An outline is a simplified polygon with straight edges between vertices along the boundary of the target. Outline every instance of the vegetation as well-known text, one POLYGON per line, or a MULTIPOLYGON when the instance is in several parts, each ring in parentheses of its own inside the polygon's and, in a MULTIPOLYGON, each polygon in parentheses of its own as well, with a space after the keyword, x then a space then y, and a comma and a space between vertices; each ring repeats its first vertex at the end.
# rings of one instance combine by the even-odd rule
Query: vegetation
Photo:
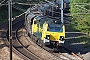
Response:
POLYGON ((70 10, 70 15, 73 16, 69 19, 71 20, 69 25, 68 25, 67 29, 71 31, 75 31, 86 32, 87 33, 88 31, 88 34, 83 36, 84 37, 81 37, 77 39, 72 39, 69 41, 67 42, 70 43, 79 43, 87 45, 85 47, 85 48, 89 48, 90 50, 90 32, 89 34, 90 30, 90 0, 70 0, 70 5, 71 9, 70 10), (68 27, 69 27, 69 28, 68 29, 68 27))
POLYGON ((70 0, 71 4, 72 2, 77 3, 89 3, 90 1, 90 0, 70 0))
POLYGON ((71 16, 73 17, 72 20, 73 21, 69 24, 72 26, 77 30, 83 32, 90 32, 90 0, 70 0, 71 2, 70 7, 71 5, 70 13, 71 11, 71 16), (86 4, 79 4, 81 3, 88 3, 86 4), (73 4, 76 3, 78 4, 73 4))

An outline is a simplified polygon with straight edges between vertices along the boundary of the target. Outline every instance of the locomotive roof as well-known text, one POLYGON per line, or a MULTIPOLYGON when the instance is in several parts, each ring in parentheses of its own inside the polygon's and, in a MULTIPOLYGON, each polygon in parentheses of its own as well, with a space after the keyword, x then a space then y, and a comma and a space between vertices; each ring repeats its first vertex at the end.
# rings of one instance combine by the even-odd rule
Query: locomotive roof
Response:
POLYGON ((58 24, 62 24, 60 19, 57 19, 44 16, 36 16, 36 18, 35 16, 36 20, 41 21, 46 21, 46 23, 50 24, 54 23, 58 24))
POLYGON ((52 21, 50 20, 60 20, 58 19, 45 16, 36 16, 35 18, 38 20, 48 21, 48 20, 52 21))

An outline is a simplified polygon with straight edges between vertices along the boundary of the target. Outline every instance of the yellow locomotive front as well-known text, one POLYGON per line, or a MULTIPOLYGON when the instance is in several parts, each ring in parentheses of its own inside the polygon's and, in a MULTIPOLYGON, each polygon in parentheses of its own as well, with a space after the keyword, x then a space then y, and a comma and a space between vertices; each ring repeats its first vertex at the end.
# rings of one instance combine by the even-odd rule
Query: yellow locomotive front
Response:
POLYGON ((61 24, 63 23, 61 23, 57 22, 59 23, 55 22, 57 23, 53 23, 49 24, 45 23, 43 25, 42 38, 43 41, 44 39, 44 43, 49 42, 53 42, 58 43, 56 42, 60 43, 64 43, 65 33, 65 26, 61 24))
POLYGON ((33 20, 32 29, 32 33, 36 36, 42 40, 43 40, 44 45, 45 44, 49 43, 50 45, 51 42, 55 42, 55 44, 59 45, 59 43, 64 43, 65 33, 65 27, 61 22, 60 20, 53 19, 49 18, 45 19, 43 16, 43 18, 41 17, 35 17, 33 20), (44 18, 45 20, 42 19, 44 18))

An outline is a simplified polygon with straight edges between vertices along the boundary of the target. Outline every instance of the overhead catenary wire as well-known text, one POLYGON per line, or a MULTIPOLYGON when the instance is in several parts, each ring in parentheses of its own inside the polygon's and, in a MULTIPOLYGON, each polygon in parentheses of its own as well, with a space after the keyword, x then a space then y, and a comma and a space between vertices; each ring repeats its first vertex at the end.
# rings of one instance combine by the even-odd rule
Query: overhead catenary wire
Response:
POLYGON ((17 16, 16 16, 12 18, 12 21, 15 20, 15 19, 20 17, 26 13, 26 11, 22 13, 17 16))
POLYGON ((24 12, 27 11, 23 9, 14 5, 12 5, 12 7, 20 11, 24 12))
POLYGON ((14 2, 15 4, 26 5, 41 5, 39 4, 33 4, 29 3, 31 4, 27 3, 24 3, 14 2))
MULTIPOLYGON (((15 19, 20 17, 26 13, 27 11, 24 10, 24 12, 20 14, 19 15, 12 18, 12 21, 15 20, 15 19)), ((39 5, 36 5, 31 8, 32 10, 37 6, 39 5)), ((14 6, 17 10, 19 7, 17 9, 15 6, 14 4, 14 6)), ((20 9, 21 9, 22 8, 20 8, 20 9)))
MULTIPOLYGON (((7 2, 1 5, 1 6, 6 5, 8 5, 8 0, 7 2)), ((12 2, 12 5, 17 4, 14 2, 12 2)))
POLYGON ((3 0, 0 4, 1 5, 5 0, 3 0))
MULTIPOLYGON (((28 11, 23 10, 24 12, 20 14, 19 15, 12 18, 12 21, 15 20, 15 19, 20 17, 26 13, 28 11)), ((34 6, 30 9, 33 10, 37 5, 38 7, 38 4, 34 6)), ((17 10, 19 7, 16 8, 14 4, 14 6, 17 10)), ((39 5, 40 5, 40 4, 39 3, 39 5)), ((21 9, 21 8, 20 7, 20 9, 21 9)))
MULTIPOLYGON (((27 11, 22 12, 24 13, 19 14, 19 15, 12 18, 12 21, 15 20, 15 19, 20 17, 26 13, 27 11)), ((32 9, 37 6, 37 5, 34 6, 30 9, 34 10, 32 9)))
MULTIPOLYGON (((16 4, 23 5, 41 5, 40 3, 36 3, 38 4, 34 3, 33 4, 29 3, 24 3, 16 2, 12 2, 12 4, 16 4)), ((8 4, 4 4, 2 5, 6 5, 8 4)), ((43 3, 42 2, 42 4, 43 4, 43 3)))
POLYGON ((0 8, 2 6, 2 2, 3 4, 5 0, 3 0, 0 4, 0 8))

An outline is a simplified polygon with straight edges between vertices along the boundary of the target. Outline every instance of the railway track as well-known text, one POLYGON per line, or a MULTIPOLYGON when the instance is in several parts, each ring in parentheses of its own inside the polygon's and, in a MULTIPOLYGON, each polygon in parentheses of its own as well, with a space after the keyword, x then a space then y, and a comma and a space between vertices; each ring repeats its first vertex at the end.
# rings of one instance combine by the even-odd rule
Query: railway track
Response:
POLYGON ((84 60, 84 59, 75 53, 71 50, 67 48, 65 46, 63 47, 65 51, 66 50, 69 54, 71 54, 76 57, 76 58, 80 60, 84 60))
MULTIPOLYGON (((38 45, 34 43, 30 40, 34 40, 33 41, 38 38, 34 38, 36 37, 32 35, 32 38, 29 38, 25 33, 23 36, 23 33, 22 35, 23 31, 23 29, 22 30, 22 33, 21 32, 18 32, 19 29, 21 29, 21 26, 23 28, 24 23, 24 21, 23 20, 17 21, 18 20, 14 21, 13 22, 13 27, 12 31, 13 29, 12 33, 13 37, 12 35, 13 39, 13 42, 12 40, 13 44, 13 52, 20 56, 21 57, 25 60, 31 60, 29 59, 34 60, 49 60, 47 59, 52 60, 74 60, 68 56, 64 55, 61 53, 52 53, 48 51, 50 50, 46 49, 45 48, 48 48, 46 47, 45 46, 44 49, 41 47, 41 45, 37 46, 38 45)), ((7 26, 8 28, 8 23, 4 24, 0 26, 0 31, 1 33, 2 31, 1 36, 7 45, 9 46, 10 43, 9 42, 7 39, 8 39, 8 30, 7 26)), ((38 15, 40 14, 36 12, 38 11, 35 12, 35 10, 33 10, 34 14, 38 15)))
MULTIPOLYGON (((61 52, 57 53, 56 52, 55 53, 48 50, 46 47, 43 47, 43 48, 42 47, 41 48, 40 47, 38 48, 38 47, 36 43, 32 43, 32 40, 27 36, 26 31, 24 30, 24 28, 18 32, 19 35, 18 36, 20 41, 22 42, 22 43, 28 50, 32 50, 29 48, 30 47, 30 45, 32 45, 39 50, 38 51, 36 50, 37 52, 40 52, 43 51, 43 53, 45 52, 46 54, 47 55, 46 57, 45 56, 44 57, 40 53, 36 53, 39 56, 43 57, 45 60, 48 60, 46 58, 53 56, 53 57, 57 58, 55 59, 56 60, 56 59, 61 59, 61 60, 78 60, 79 59, 79 60, 83 60, 83 58, 80 57, 74 53, 72 52, 73 55, 70 55, 65 53, 61 53, 61 52), (24 39, 22 39, 22 37, 25 37, 24 39), (48 54, 51 54, 51 56, 48 55, 48 54), (26 43, 25 41, 27 41, 26 43), (22 40, 25 40, 25 41, 22 40), (23 32, 23 31, 25 31, 23 32), (46 52, 46 51, 48 51, 46 52), (43 49, 44 48, 44 49, 43 49), (73 56, 74 55, 74 56, 73 56), (48 56, 48 57, 47 56, 48 56)), ((70 50, 69 51, 66 49, 67 53, 70 53, 71 51, 70 50)), ((35 52, 35 51, 32 51, 35 52)))
POLYGON ((17 38, 17 32, 18 28, 20 28, 23 24, 24 26, 24 20, 20 20, 22 21, 17 22, 13 25, 12 32, 12 39, 13 37, 12 43, 14 48, 18 51, 25 57, 26 57, 26 59, 24 58, 26 60, 32 59, 30 60, 37 60, 35 59, 40 60, 41 59, 42 60, 42 59, 38 57, 33 53, 32 52, 27 50, 17 38))
POLYGON ((53 55, 54 54, 62 58, 64 58, 64 60, 84 60, 83 57, 82 57, 78 55, 74 52, 68 48, 67 49, 64 45, 62 48, 62 51, 57 52, 59 53, 55 52, 55 54, 53 51, 53 55))
MULTIPOLYGON (((36 52, 37 55, 42 57, 42 58, 44 58, 44 60, 47 60, 47 59, 53 60, 54 59, 54 60, 65 60, 66 59, 66 57, 62 55, 62 56, 58 56, 50 52, 50 51, 48 51, 47 49, 44 49, 42 47, 39 46, 39 48, 37 44, 32 42, 32 40, 25 34, 26 32, 23 33, 22 32, 19 32, 20 35, 18 36, 20 41, 21 41, 24 46, 29 46, 27 47, 28 50, 32 50, 29 48, 30 47, 30 45, 33 45, 36 48, 37 48, 36 51, 38 51, 36 52), (21 39, 22 38, 22 36, 25 37, 24 39, 21 39), (25 40, 24 42, 22 42, 23 40, 25 40), (26 43, 25 41, 27 41, 26 43), (39 52, 38 54, 37 52, 39 52), (41 54, 40 52, 42 52, 41 54), (44 55, 44 53, 46 54, 44 55), (43 56, 42 53, 43 53, 43 56), (25 39, 26 38, 26 40, 25 39), (30 42, 28 43, 28 42, 30 42), (21 33, 22 33, 22 34, 21 33), (44 56, 44 57, 43 57, 44 56)), ((70 58, 68 58, 69 60, 70 58)), ((35 51, 32 51, 35 52, 35 51)), ((23 31, 23 30, 22 30, 23 31)))
MULTIPOLYGON (((64 60, 46 51, 47 51, 39 47, 38 47, 39 49, 36 50, 39 50, 38 53, 34 54, 35 51, 33 52, 33 51, 30 51, 31 49, 29 46, 28 47, 27 46, 25 46, 26 43, 22 43, 25 42, 25 41, 22 42, 17 35, 17 30, 24 25, 22 25, 24 21, 22 20, 21 21, 16 21, 15 23, 13 22, 13 28, 12 28, 12 38, 13 38, 12 43, 13 43, 13 51, 15 53, 24 59, 24 60, 30 60, 31 59, 32 60, 33 59, 33 60, 47 60, 47 59, 50 59, 50 60, 57 60, 58 59, 58 60, 60 59, 63 60, 64 60), (40 53, 42 51, 42 54, 40 53), (39 55, 37 56, 37 55, 39 55), (43 56, 43 55, 45 55, 43 56), (45 58, 43 59, 43 58, 45 58), (44 54, 43 53, 44 53, 44 54), (43 54, 43 55, 42 55, 43 54), (47 55, 47 56, 46 56, 47 55), (40 57, 41 56, 41 57, 40 57)), ((9 46, 10 43, 9 43, 9 41, 7 40, 8 39, 8 24, 5 25, 5 28, 4 25, 2 27, 4 27, 4 28, 1 29, 1 31, 3 31, 3 39, 4 39, 6 45, 7 44, 9 46), (2 30, 2 29, 4 29, 2 30)), ((33 46, 35 47, 38 48, 36 47, 37 46, 37 44, 33 46)), ((29 44, 30 45, 30 43, 29 44)), ((33 43, 32 44, 33 45, 33 43)), ((26 38, 26 37, 25 37, 26 38)), ((28 38, 27 38, 28 39, 28 38)), ((29 41, 30 42, 30 41, 29 41)))
MULTIPOLYGON (((23 25, 22 25, 24 21, 15 21, 15 23, 13 22, 14 25, 13 25, 13 29, 12 29, 13 31, 12 31, 12 35, 13 35, 13 52, 20 56, 20 57, 22 57, 23 59, 25 59, 25 60, 29 60, 29 59, 38 59, 38 60, 45 60, 43 58, 47 59, 47 58, 50 58, 50 57, 53 58, 54 60, 57 60, 58 59, 58 60, 61 59, 61 60, 73 60, 73 59, 67 56, 62 54, 62 53, 51 53, 51 52, 47 52, 45 49, 42 49, 43 48, 37 47, 37 44, 35 44, 34 43, 30 41, 30 38, 25 34, 26 32, 25 31, 23 36, 23 29, 22 30, 21 32, 17 32, 18 29, 21 29, 20 27, 22 27, 23 28, 23 25), (34 47, 37 48, 37 50, 39 50, 39 53, 36 53, 36 58, 35 58, 35 56, 33 52, 35 52, 35 51, 31 51, 31 53, 30 52, 31 49, 30 49, 31 47, 30 47, 32 44, 34 47), (20 39, 21 36, 25 37, 27 40, 26 39, 27 43, 25 41, 22 41, 22 39, 20 39), (44 57, 40 53, 42 51, 42 53, 47 53, 44 55, 44 57), (34 55, 34 57, 30 57, 34 55), (45 57, 45 55, 48 55, 45 57), (46 51, 44 52, 44 51, 46 51), (42 56, 40 57, 40 56, 42 56), (49 56, 47 57, 47 56, 49 56), (41 57, 43 57, 41 58, 41 57), (17 27, 18 26, 18 27, 17 27), (29 46, 30 45, 30 46, 29 46), (37 56, 38 55, 38 56, 37 56), (53 58, 54 57, 54 58, 53 58)), ((8 23, 6 23, 3 25, 0 26, 1 27, 0 32, 2 32, 1 34, 3 35, 1 36, 7 45, 9 46, 9 41, 7 41, 7 38, 6 35, 8 31, 7 30, 8 30, 8 23), (2 27, 4 27, 2 28, 2 27)))
MULTIPOLYGON (((4 41, 5 45, 7 45, 9 49, 9 43, 10 44, 8 40, 7 41, 7 36, 8 26, 8 22, 5 23, 0 26, 0 35, 2 40, 4 41)), ((25 57, 21 55, 23 54, 20 54, 14 47, 12 48, 14 53, 19 54, 20 57, 25 57)), ((13 23, 18 21, 15 21, 17 20, 13 21, 13 23)))
POLYGON ((32 41, 25 33, 27 32, 24 32, 23 34, 22 31, 21 32, 17 32, 21 34, 18 34, 18 37, 21 43, 22 42, 23 46, 26 47, 28 49, 28 51, 31 51, 34 52, 36 55, 38 55, 39 57, 43 58, 43 60, 51 59, 50 60, 56 60, 58 58, 53 55, 45 50, 32 41), (21 33, 22 33, 22 34, 21 33), (32 49, 31 49, 32 48, 32 49), (54 57, 54 58, 53 58, 54 57))
MULTIPOLYGON (((13 21, 12 35, 13 41, 12 39, 13 48, 12 48, 14 53, 15 53, 25 60, 37 60, 35 59, 39 60, 43 60, 37 56, 33 53, 27 50, 19 41, 16 36, 17 29, 24 25, 24 20, 18 20, 20 21, 16 20, 18 21, 13 21)), ((1 27, 0 30, 1 34, 1 38, 4 40, 5 44, 9 47, 9 43, 10 44, 8 40, 7 41, 8 37, 8 23, 6 23, 0 26, 1 27)))

